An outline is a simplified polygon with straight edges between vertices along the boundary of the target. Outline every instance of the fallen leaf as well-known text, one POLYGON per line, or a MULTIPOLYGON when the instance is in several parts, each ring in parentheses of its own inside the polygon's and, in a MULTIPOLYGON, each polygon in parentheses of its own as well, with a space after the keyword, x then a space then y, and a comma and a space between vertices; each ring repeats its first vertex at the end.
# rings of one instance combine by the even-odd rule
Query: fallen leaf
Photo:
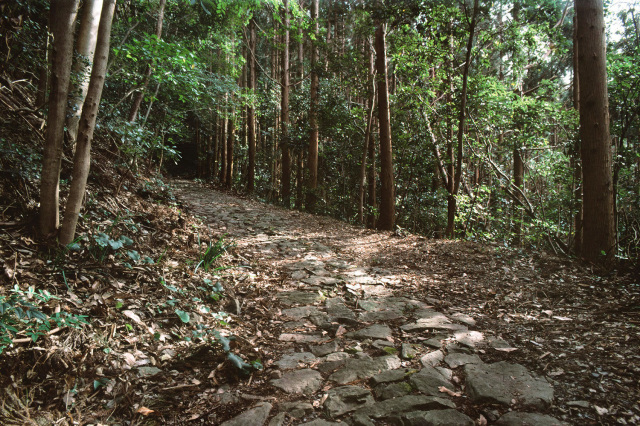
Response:
POLYGON ((440 392, 448 394, 450 396, 456 397, 460 397, 461 395, 461 393, 452 391, 444 386, 440 386, 438 389, 440 392))
POLYGON ((130 310, 126 310, 122 312, 123 314, 135 322, 139 324, 143 323, 142 322, 140 317, 136 314, 130 310))
POLYGON ((152 410, 146 407, 142 406, 136 412, 141 414, 145 416, 147 416, 155 412, 152 410))

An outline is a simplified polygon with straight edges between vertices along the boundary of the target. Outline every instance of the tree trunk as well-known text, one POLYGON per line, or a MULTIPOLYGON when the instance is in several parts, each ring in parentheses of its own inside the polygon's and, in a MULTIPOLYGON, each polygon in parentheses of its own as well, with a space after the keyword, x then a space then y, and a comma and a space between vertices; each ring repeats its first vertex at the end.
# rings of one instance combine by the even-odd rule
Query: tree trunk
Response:
POLYGON ((59 182, 63 143, 65 118, 70 77, 73 54, 73 28, 77 13, 79 0, 58 0, 51 3, 50 21, 54 38, 52 61, 51 90, 49 97, 48 116, 45 140, 40 188, 39 228, 42 235, 48 236, 56 232, 59 225, 59 182))
POLYGON ((281 143, 282 157, 282 201, 284 206, 290 208, 291 188, 291 159, 289 139, 289 109, 290 73, 290 55, 289 42, 290 38, 289 23, 290 25, 289 12, 289 4, 288 0, 283 0, 284 14, 284 33, 282 59, 282 76, 281 121, 281 127, 282 139, 281 143))
POLYGON ((83 14, 78 37, 76 41, 76 52, 80 56, 73 66, 73 73, 77 76, 78 82, 77 88, 73 89, 71 103, 71 113, 67 119, 67 127, 72 146, 75 150, 75 142, 77 138, 78 126, 83 105, 88 89, 95 49, 96 45, 97 35, 103 0, 87 0, 83 6, 83 14))
POLYGON ((369 109, 364 137, 363 151, 361 161, 361 166, 359 180, 359 195, 358 218, 359 223, 365 224, 364 206, 365 202, 365 188, 367 169, 367 160, 369 149, 370 137, 372 132, 374 105, 375 107, 375 87, 374 62, 373 53, 370 48, 370 40, 365 40, 365 56, 368 60, 369 66, 369 71, 370 83, 369 94, 370 98, 367 100, 369 109))
MULTIPOLYGON (((513 179, 515 187, 523 189, 524 175, 524 164, 520 150, 516 146, 513 151, 513 179)), ((514 237, 513 245, 518 246, 521 244, 521 222, 522 218, 520 214, 519 204, 515 199, 513 205, 514 237)), ((515 192, 516 199, 521 202, 518 192, 515 192)))
POLYGON ((380 138, 380 152, 381 172, 380 176, 381 184, 381 193, 380 214, 377 226, 383 230, 392 230, 394 226, 395 216, 395 205, 393 161, 389 108, 385 37, 385 24, 379 23, 375 33, 376 68, 377 74, 378 96, 378 114, 380 138))
POLYGON ((376 177, 376 163, 375 148, 376 148, 374 132, 374 123, 372 122, 368 145, 368 155, 369 163, 367 177, 368 187, 367 210, 367 215, 366 224, 368 229, 375 229, 376 225, 376 219, 377 199, 376 190, 377 186, 376 177))
POLYGON ((112 20, 115 8, 116 0, 104 0, 99 26, 93 67, 86 97, 81 116, 75 155, 70 192, 67 202, 60 237, 61 244, 66 245, 73 241, 79 214, 82 206, 90 165, 90 152, 92 139, 106 74, 109 52, 109 46, 112 20))
POLYGON ((467 47, 464 67, 463 71, 461 100, 457 138, 457 149, 455 175, 453 181, 453 192, 449 194, 448 209, 449 214, 448 221, 447 234, 450 238, 455 236, 455 217, 457 210, 457 201, 456 197, 458 193, 462 177, 463 145, 463 140, 466 117, 466 110, 468 83, 468 78, 470 67, 472 47, 478 13, 478 0, 474 0, 474 8, 469 30, 469 37, 467 43, 467 47))
MULTIPOLYGON (((580 258, 582 250, 583 217, 582 200, 582 170, 580 160, 580 139, 578 134, 575 138, 572 156, 574 182, 573 185, 573 192, 575 205, 574 228, 574 253, 580 258)), ((573 54, 573 93, 574 109, 579 112, 580 108, 579 73, 578 60, 578 48, 577 25, 576 17, 574 15, 573 54)))
POLYGON ((577 0, 575 4, 577 22, 579 83, 580 99, 580 131, 583 180, 583 241, 582 254, 585 259, 591 261, 611 261, 615 252, 615 235, 612 179, 606 67, 605 26, 602 0, 577 0))
POLYGON ((319 132, 318 128, 319 82, 319 77, 317 72, 318 62, 318 51, 317 42, 319 30, 318 18, 319 10, 319 0, 312 0, 311 9, 311 16, 315 36, 315 40, 311 40, 311 70, 310 103, 309 119, 310 129, 307 165, 309 174, 308 179, 306 199, 306 209, 310 212, 315 212, 317 200, 318 174, 318 146, 319 132))
MULTIPOLYGON (((133 102, 129 113, 128 120, 130 123, 135 121, 139 110, 152 73, 151 63, 148 63, 145 70, 143 81, 139 90, 135 93, 133 102)), ((160 39, 162 35, 162 31, 164 16, 164 12, 166 4, 166 0, 160 0, 158 8, 158 15, 155 34, 158 39, 160 39)))
POLYGON ((226 158, 226 169, 225 186, 227 189, 231 189, 233 181, 233 177, 234 161, 233 162, 235 139, 235 133, 236 129, 235 120, 235 111, 231 110, 231 118, 229 118, 227 141, 226 158))
MULTIPOLYGON (((256 146, 256 138, 255 107, 253 101, 247 107, 248 152, 247 188, 248 193, 254 192, 255 184, 255 168, 256 146)), ((251 94, 255 93, 256 85, 255 53, 256 45, 256 25, 253 17, 249 24, 249 44, 247 61, 249 65, 248 74, 248 87, 251 94)))

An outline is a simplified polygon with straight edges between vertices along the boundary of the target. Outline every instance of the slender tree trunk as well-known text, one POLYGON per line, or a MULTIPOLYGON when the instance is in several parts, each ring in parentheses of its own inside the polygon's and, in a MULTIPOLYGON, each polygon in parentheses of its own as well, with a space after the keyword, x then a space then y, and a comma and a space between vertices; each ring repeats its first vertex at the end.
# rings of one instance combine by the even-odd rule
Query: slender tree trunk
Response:
POLYGON ((40 199, 39 226, 41 234, 47 236, 56 232, 59 225, 59 183, 64 133, 64 125, 73 53, 73 28, 77 13, 79 0, 59 0, 51 3, 51 14, 50 19, 52 31, 54 37, 52 61, 51 90, 49 97, 48 117, 43 157, 43 162, 40 187, 40 199))
POLYGON ((583 183, 583 241, 582 254, 585 259, 591 261, 611 261, 615 252, 615 233, 611 163, 606 64, 605 26, 602 0, 576 0, 575 6, 577 19, 579 81, 580 101, 580 130, 583 183))
MULTIPOLYGON (((255 186, 255 168, 256 146, 256 138, 255 107, 253 101, 247 107, 248 149, 247 191, 251 194, 254 190, 255 186)), ((255 93, 256 85, 255 53, 256 47, 256 25, 253 17, 249 24, 249 45, 247 61, 249 65, 248 74, 248 87, 251 94, 255 93)))
POLYGON ((291 159, 289 139, 289 108, 290 76, 290 50, 289 45, 290 37, 289 24, 290 26, 289 9, 289 4, 288 0, 283 0, 284 14, 284 32, 282 62, 282 83, 281 116, 282 142, 281 140, 282 160, 282 197, 283 205, 288 208, 290 207, 291 189, 291 159))
MULTIPOLYGON (((513 154, 513 175, 514 185, 522 190, 524 181, 524 164, 520 150, 516 147, 514 147, 513 154)), ((518 202, 513 202, 513 209, 514 233, 514 239, 513 244, 518 247, 521 243, 521 229, 522 231, 521 222, 522 218, 519 213, 520 211, 518 202)), ((521 202, 520 197, 516 191, 516 198, 521 202)))
MULTIPOLYGON (((130 123, 135 121, 139 110, 152 73, 152 68, 151 63, 148 62, 140 89, 135 93, 133 102, 129 113, 128 120, 130 123)), ((166 4, 166 0, 160 0, 158 8, 158 16, 156 24, 155 34, 159 40, 162 35, 162 31, 164 16, 164 12, 166 4)))
POLYGON ((376 219, 377 199, 376 190, 377 186, 376 177, 376 161, 375 148, 376 148, 374 132, 374 123, 372 122, 371 130, 369 134, 368 153, 369 164, 368 168, 367 179, 368 184, 367 213, 366 226, 370 229, 375 229, 376 225, 376 219))
POLYGON ((71 141, 72 146, 75 147, 75 142, 77 138, 78 126, 83 105, 88 89, 96 43, 99 23, 102 7, 103 0, 86 0, 83 6, 83 13, 78 36, 76 43, 76 52, 80 57, 75 63, 73 67, 73 73, 77 75, 78 85, 74 90, 72 87, 71 112, 67 119, 67 128, 71 141))
POLYGON ((457 210, 457 197, 462 177, 463 147, 463 141, 466 117, 466 109, 468 85, 468 79, 470 67, 473 42, 478 13, 478 0, 474 0, 474 8, 469 30, 469 37, 467 43, 467 47, 464 67, 463 71, 461 100, 457 138, 457 144, 456 167, 453 183, 453 191, 450 195, 448 208, 449 212, 447 234, 450 238, 455 236, 455 217, 457 210))
POLYGON ((306 199, 306 209, 311 212, 315 212, 317 200, 318 174, 318 147, 319 131, 318 127, 319 83, 319 77, 317 72, 318 62, 318 55, 317 39, 319 31, 318 17, 319 9, 319 0, 312 0, 311 7, 311 17, 313 24, 315 39, 311 41, 311 68, 310 103, 309 119, 310 129, 307 164, 309 176, 308 179, 306 199))
POLYGON ((236 131, 235 118, 235 111, 232 110, 231 114, 231 118, 229 119, 226 155, 226 170, 225 185, 227 189, 231 189, 233 181, 234 157, 233 159, 234 154, 235 136, 236 131))
POLYGON ((368 60, 368 64, 370 83, 369 94, 370 98, 367 100, 369 109, 364 137, 363 151, 361 161, 361 165, 359 181, 359 196, 358 217, 358 221, 363 224, 365 223, 364 207, 365 201, 365 188, 367 169, 367 160, 369 149, 370 137, 372 132, 373 120, 373 115, 375 104, 375 87, 374 62, 373 53, 370 47, 370 40, 365 40, 365 56, 368 60))
MULTIPOLYGON (((583 221, 582 196, 582 171, 580 159, 580 141, 579 134, 577 134, 574 144, 572 156, 574 182, 573 187, 574 200, 576 212, 574 218, 574 251, 577 256, 581 256, 582 247, 583 221)), ((577 25, 576 17, 574 15, 573 54, 573 93, 574 109, 579 112, 580 110, 579 70, 578 63, 578 48, 577 25)))
POLYGON ((70 190, 60 234, 60 242, 64 245, 70 244, 73 240, 85 192, 90 165, 90 152, 92 139, 106 74, 109 52, 109 48, 112 20, 117 0, 104 0, 99 26, 95 53, 95 57, 85 103, 82 111, 74 160, 74 165, 70 190))
POLYGON ((377 226, 383 230, 393 230, 395 219, 395 196, 393 162, 388 93, 388 83, 386 57, 385 34, 385 23, 379 23, 376 29, 375 36, 376 66, 378 90, 378 116, 380 132, 381 192, 380 214, 377 226))
POLYGON ((221 131, 219 143, 220 153, 219 181, 222 186, 226 186, 227 168, 227 135, 229 127, 229 120, 227 116, 228 113, 225 110, 221 131))

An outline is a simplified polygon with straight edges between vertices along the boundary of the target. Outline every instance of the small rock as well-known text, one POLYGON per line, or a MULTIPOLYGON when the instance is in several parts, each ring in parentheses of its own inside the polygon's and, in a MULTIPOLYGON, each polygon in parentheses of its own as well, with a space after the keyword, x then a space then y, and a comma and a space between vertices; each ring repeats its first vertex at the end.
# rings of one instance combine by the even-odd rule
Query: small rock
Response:
POLYGON ((307 317, 313 314, 318 312, 318 308, 315 306, 302 306, 300 307, 296 307, 282 310, 282 314, 287 317, 291 318, 295 320, 299 320, 307 317))
POLYGON ((345 423, 340 423, 327 421, 323 419, 315 419, 315 420, 298 425, 301 426, 343 426, 344 424, 345 423))
POLYGON ((159 368, 151 366, 141 366, 143 367, 138 367, 138 375, 141 377, 151 377, 163 371, 159 369, 159 368))
POLYGON ((371 405, 375 402, 370 392, 367 390, 358 386, 345 386, 334 388, 328 391, 326 399, 324 403, 324 407, 329 417, 335 418, 349 412, 354 411, 361 407, 371 405))
POLYGON ((443 396, 443 393, 439 391, 439 387, 443 386, 451 390, 454 388, 453 384, 438 370, 432 367, 426 367, 416 374, 411 375, 410 380, 411 385, 423 394, 433 396, 443 396))
POLYGON ((434 426, 474 426, 474 421, 464 414, 454 409, 444 409, 442 410, 420 411, 409 412, 401 417, 404 421, 403 426, 421 426, 425 425, 434 426))
POLYGON ((390 347, 394 348, 394 343, 387 340, 375 340, 372 344, 373 347, 384 350, 385 348, 390 347))
POLYGON ((279 413, 275 416, 269 421, 268 426, 283 426, 285 421, 286 413, 282 412, 280 413, 279 413))
POLYGON ((424 345, 435 349, 439 349, 442 348, 443 344, 443 340, 446 339, 446 336, 441 336, 443 337, 439 337, 431 338, 429 339, 424 342, 424 345))
POLYGON ((403 396, 410 394, 413 390, 412 386, 406 382, 398 382, 400 383, 383 384, 376 387, 374 391, 376 398, 381 400, 385 400, 403 396))
POLYGON ((531 406, 539 409, 543 409, 549 406, 553 399, 553 387, 543 378, 535 377, 522 365, 509 363, 503 361, 492 364, 466 364, 465 367, 467 392, 474 402, 483 403, 495 403, 510 406, 514 399, 524 406, 531 406))
POLYGON ((345 384, 360 379, 367 379, 383 371, 396 369, 401 367, 401 361, 396 355, 390 355, 373 359, 347 360, 343 368, 333 373, 329 378, 329 380, 334 381, 340 384, 345 384))
POLYGON ((274 363, 281 369, 290 369, 299 367, 299 363, 308 363, 312 362, 317 358, 312 353, 306 352, 302 352, 300 353, 296 353, 284 355, 280 360, 274 363))
POLYGON ((289 402, 283 403, 279 405, 279 409, 285 412, 290 416, 294 418, 301 418, 308 415, 314 411, 313 405, 309 403, 301 401, 294 402, 289 402))
POLYGON ((312 304, 321 300, 322 296, 316 292, 294 291, 290 291, 286 292, 279 292, 276 296, 280 301, 282 303, 289 306, 299 304, 303 305, 307 305, 312 304))
POLYGON ((374 386, 379 384, 395 382, 400 381, 405 379, 409 373, 407 369, 399 369, 395 370, 388 370, 376 375, 371 378, 371 382, 374 386))
POLYGON ((277 338, 281 341, 287 342, 308 343, 318 343, 323 342, 329 339, 320 335, 309 334, 287 333, 283 333, 277 338))
POLYGON ((436 397, 420 395, 408 395, 400 397, 377 402, 372 406, 359 409, 355 414, 362 414, 373 419, 379 419, 388 417, 393 414, 421 410, 430 410, 451 408, 455 408, 455 404, 447 399, 436 397))
POLYGON ((311 347, 311 351, 315 356, 320 357, 325 356, 331 353, 338 351, 339 347, 338 341, 334 340, 330 342, 322 345, 320 345, 311 347))
POLYGON ((333 352, 335 353, 328 354, 325 361, 329 362, 336 361, 340 361, 348 359, 352 356, 351 355, 345 352, 333 352))
POLYGON ((566 403, 567 406, 585 408, 589 408, 590 406, 589 401, 577 400, 575 401, 570 401, 566 403))
POLYGON ((468 331, 466 332, 458 332, 454 334, 454 339, 461 344, 471 348, 475 348, 477 344, 478 344, 484 340, 484 334, 480 332, 476 331, 468 331))
POLYGON ((494 424, 497 426, 566 426, 567 424, 550 416, 537 413, 513 412, 509 412, 498 419, 498 421, 494 424))
POLYGON ((385 339, 389 340, 392 335, 392 331, 387 325, 381 324, 374 324, 374 325, 367 327, 363 329, 351 332, 346 334, 346 337, 358 339, 364 339, 368 338, 377 339, 385 339))
POLYGON ((446 356, 444 360, 447 365, 451 368, 456 368, 468 364, 478 364, 483 363, 479 356, 474 354, 472 355, 461 353, 453 353, 446 356))
POLYGON ((266 421, 272 408, 271 403, 263 402, 258 404, 253 408, 247 410, 241 414, 230 420, 223 422, 220 426, 228 426, 263 425, 266 421))
POLYGON ((426 354, 420 358, 420 360, 423 366, 427 367, 428 366, 434 366, 440 363, 444 358, 444 353, 440 350, 436 350, 438 351, 433 351, 426 354))
POLYGON ((288 393, 305 394, 311 394, 319 389, 323 381, 322 375, 317 371, 310 369, 304 369, 300 370, 296 370, 283 374, 282 378, 269 381, 272 385, 288 393))
POLYGON ((401 358, 406 359, 412 359, 416 357, 417 351, 414 345, 406 343, 402 343, 401 350, 401 358))
POLYGON ((476 321, 470 316, 462 313, 455 313, 449 316, 451 318, 456 321, 466 325, 472 327, 476 325, 476 321))

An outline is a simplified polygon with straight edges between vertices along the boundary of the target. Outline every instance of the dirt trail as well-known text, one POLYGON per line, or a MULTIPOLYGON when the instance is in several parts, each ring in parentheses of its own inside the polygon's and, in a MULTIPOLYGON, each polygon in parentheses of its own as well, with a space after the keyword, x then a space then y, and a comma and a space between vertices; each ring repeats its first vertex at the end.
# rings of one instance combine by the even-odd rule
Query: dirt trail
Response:
POLYGON ((331 425, 339 421, 357 425, 390 424, 534 424, 538 425, 625 422, 633 424, 638 422, 638 334, 636 313, 619 308, 638 296, 610 283, 594 285, 594 278, 572 263, 541 254, 533 258, 492 245, 426 239, 418 236, 368 231, 331 219, 287 210, 205 188, 188 181, 174 181, 177 196, 190 210, 218 233, 237 243, 236 258, 253 269, 250 279, 235 288, 240 322, 252 326, 252 341, 262 353, 265 369, 241 389, 223 388, 218 407, 225 406, 229 415, 217 416, 226 425, 331 425))

